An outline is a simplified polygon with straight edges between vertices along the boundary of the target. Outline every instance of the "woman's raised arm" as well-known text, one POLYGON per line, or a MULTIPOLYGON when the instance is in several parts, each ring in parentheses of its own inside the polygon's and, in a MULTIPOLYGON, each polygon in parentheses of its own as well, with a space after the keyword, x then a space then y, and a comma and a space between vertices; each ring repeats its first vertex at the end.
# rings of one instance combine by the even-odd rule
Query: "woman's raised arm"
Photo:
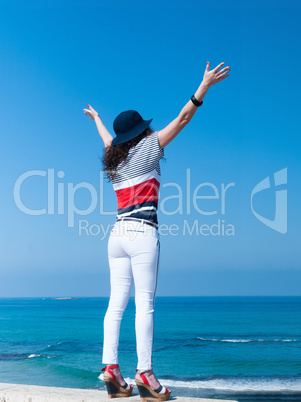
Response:
POLYGON ((106 128, 103 123, 98 113, 89 105, 87 105, 89 109, 83 109, 85 114, 89 116, 90 118, 91 119, 95 121, 97 128, 106 148, 107 147, 110 146, 113 139, 113 137, 106 128))
MULTIPOLYGON (((158 132, 158 139, 160 147, 163 148, 171 142, 179 133, 190 121, 198 108, 190 99, 183 108, 177 118, 172 121, 172 122, 163 129, 158 132)), ((195 98, 200 102, 201 102, 208 91, 209 87, 224 79, 230 75, 225 75, 230 71, 230 67, 226 67, 219 71, 218 70, 225 62, 221 63, 216 67, 209 72, 210 64, 207 60, 207 64, 203 78, 203 80, 200 85, 195 94, 195 98)))

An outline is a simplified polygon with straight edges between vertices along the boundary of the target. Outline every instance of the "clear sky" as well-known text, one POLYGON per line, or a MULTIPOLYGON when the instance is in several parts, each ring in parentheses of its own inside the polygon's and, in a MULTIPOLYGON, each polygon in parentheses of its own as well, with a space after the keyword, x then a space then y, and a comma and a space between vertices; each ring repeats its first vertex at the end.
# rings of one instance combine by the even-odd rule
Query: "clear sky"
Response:
POLYGON ((114 135, 112 122, 121 111, 137 109, 144 119, 153 118, 151 128, 161 130, 174 119, 201 83, 207 60, 212 68, 225 61, 231 68, 230 77, 210 88, 192 120, 165 150, 165 160, 161 160, 162 176, 158 217, 161 227, 161 257, 157 295, 301 295, 300 218, 301 149, 300 130, 300 1, 294 1, 154 1, 109 1, 60 1, 45 2, 29 1, 2 1, 0 14, 1 124, 0 164, 1 168, 1 210, 0 297, 19 297, 109 296, 109 269, 107 257, 107 236, 102 233, 114 224, 117 204, 112 185, 102 179, 100 158, 104 147, 94 123, 82 112, 88 102, 96 109, 110 132, 114 135), (39 215, 26 214, 21 206, 40 211, 39 215), (196 195, 210 197, 194 199, 196 195))

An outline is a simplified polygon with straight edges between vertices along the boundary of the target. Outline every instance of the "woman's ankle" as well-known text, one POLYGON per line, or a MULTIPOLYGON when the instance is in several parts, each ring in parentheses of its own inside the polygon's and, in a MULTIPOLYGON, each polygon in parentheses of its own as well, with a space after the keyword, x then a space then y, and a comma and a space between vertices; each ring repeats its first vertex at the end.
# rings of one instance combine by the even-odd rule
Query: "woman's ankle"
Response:
MULTIPOLYGON (((112 374, 109 372, 111 371, 113 374, 118 375, 120 372, 121 374, 120 369, 121 368, 117 367, 115 368, 111 368, 109 369, 110 371, 106 371, 103 373, 107 375, 105 376, 109 376, 112 377, 112 374)), ((111 365, 106 365, 109 366, 111 365)))
POLYGON ((139 374, 143 374, 147 373, 145 374, 153 373, 153 369, 152 368, 150 369, 146 369, 148 370, 142 369, 144 370, 138 370, 137 373, 139 374))
POLYGON ((153 369, 149 369, 140 373, 138 371, 136 374, 136 380, 144 382, 140 375, 142 373, 149 382, 149 385, 154 388, 158 388, 161 385, 159 381, 155 375, 153 371, 153 369))
POLYGON ((106 371, 104 374, 105 377, 107 378, 111 378, 115 379, 114 376, 114 374, 116 378, 118 383, 120 383, 120 385, 125 385, 126 383, 122 375, 119 367, 111 369, 110 370, 112 373, 106 371))

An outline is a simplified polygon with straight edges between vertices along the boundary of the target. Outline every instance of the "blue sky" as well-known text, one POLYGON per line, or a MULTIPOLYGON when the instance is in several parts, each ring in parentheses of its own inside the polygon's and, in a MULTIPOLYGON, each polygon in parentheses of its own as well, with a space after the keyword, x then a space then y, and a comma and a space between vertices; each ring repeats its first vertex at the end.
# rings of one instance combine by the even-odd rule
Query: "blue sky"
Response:
MULTIPOLYGON (((161 162, 162 177, 158 220, 162 226, 177 225, 178 235, 161 233, 161 260, 157 295, 301 295, 300 238, 300 155, 301 145, 299 124, 300 55, 298 51, 300 34, 300 3, 291 0, 284 2, 234 1, 209 3, 201 1, 164 1, 148 3, 112 1, 109 6, 104 2, 54 1, 48 6, 37 1, 19 2, 2 1, 0 17, 1 93, 1 216, 0 293, 1 297, 36 296, 109 296, 109 270, 107 256, 107 236, 79 233, 80 220, 85 220, 91 230, 112 225, 115 221, 116 197, 111 184, 102 180, 100 159, 103 145, 94 124, 82 111, 88 102, 98 111, 109 131, 114 135, 112 124, 115 117, 124 110, 135 109, 146 119, 153 118, 152 128, 159 131, 174 119, 201 83, 208 59, 212 69, 224 60, 231 68, 230 77, 210 88, 191 122, 165 150, 165 160, 161 162), (94 188, 97 195, 97 208, 87 216, 74 215, 74 227, 69 227, 67 198, 71 188, 83 182, 94 188), (272 187, 253 196, 253 207, 257 213, 272 221, 276 215, 276 190, 287 196, 287 208, 279 201, 279 211, 282 221, 287 218, 287 233, 281 233, 262 223, 252 212, 250 202, 253 188, 268 176, 272 187), (41 176, 33 175, 23 182, 21 189, 22 203, 32 209, 48 208, 48 213, 34 216, 25 214, 16 205, 14 186, 22 174, 37 170, 41 176), (191 205, 191 212, 187 211, 187 198, 202 183, 211 183, 198 190, 198 195, 217 197, 197 200, 198 210, 191 205), (54 174, 54 212, 47 203, 47 185, 54 174), (212 231, 189 235, 182 230, 193 225, 210 227, 212 231), (167 198, 177 194, 176 187, 183 190, 183 213, 177 211, 178 201, 167 198), (216 235, 218 222, 234 229, 234 235, 216 235), (275 187, 274 172, 287 172, 287 183, 275 187), (58 214, 58 187, 65 196, 65 213, 58 214), (224 214, 221 208, 222 187, 232 183, 226 193, 224 214), (101 205, 110 215, 100 212, 101 205)), ((76 208, 85 210, 90 206, 89 189, 80 188, 75 195, 76 208)))

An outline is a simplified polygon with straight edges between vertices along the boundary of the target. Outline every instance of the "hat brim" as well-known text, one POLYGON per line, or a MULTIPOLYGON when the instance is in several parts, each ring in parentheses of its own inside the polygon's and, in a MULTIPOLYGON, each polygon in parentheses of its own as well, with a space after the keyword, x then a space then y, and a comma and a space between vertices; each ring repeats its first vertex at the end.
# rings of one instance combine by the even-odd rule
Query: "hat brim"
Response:
POLYGON ((120 143, 124 143, 136 137, 142 133, 150 124, 153 119, 152 117, 152 119, 141 122, 141 124, 140 124, 130 131, 124 134, 119 134, 118 136, 114 137, 111 143, 111 145, 116 145, 120 143))

